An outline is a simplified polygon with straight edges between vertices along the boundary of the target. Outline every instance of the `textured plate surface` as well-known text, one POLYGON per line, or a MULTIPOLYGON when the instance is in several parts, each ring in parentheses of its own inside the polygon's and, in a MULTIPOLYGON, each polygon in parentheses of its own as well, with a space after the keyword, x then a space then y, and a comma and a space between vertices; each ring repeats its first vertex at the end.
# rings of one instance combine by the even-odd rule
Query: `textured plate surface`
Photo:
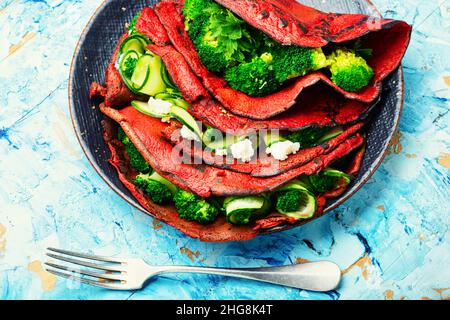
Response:
MULTIPOLYGON (((123 33, 125 24, 144 6, 153 5, 159 1, 145 1, 111 0, 104 2, 91 19, 81 37, 73 58, 69 82, 69 102, 73 124, 80 143, 87 157, 95 169, 111 188, 132 205, 146 212, 123 185, 120 181, 114 168, 109 165, 110 152, 103 140, 100 122, 105 118, 89 98, 89 86, 92 81, 103 83, 105 70, 118 40, 123 33)), ((367 134, 367 149, 359 175, 348 189, 345 194, 327 204, 326 212, 333 210, 360 189, 380 165, 386 153, 399 122, 403 100, 403 72, 400 68, 384 81, 382 96, 372 115, 371 120, 366 130, 367 134)), ((337 1, 309 0, 300 1, 323 11, 345 13, 363 13, 373 15, 379 14, 367 0, 341 0, 337 1)), ((296 225, 274 228, 271 232, 289 229, 296 225)))

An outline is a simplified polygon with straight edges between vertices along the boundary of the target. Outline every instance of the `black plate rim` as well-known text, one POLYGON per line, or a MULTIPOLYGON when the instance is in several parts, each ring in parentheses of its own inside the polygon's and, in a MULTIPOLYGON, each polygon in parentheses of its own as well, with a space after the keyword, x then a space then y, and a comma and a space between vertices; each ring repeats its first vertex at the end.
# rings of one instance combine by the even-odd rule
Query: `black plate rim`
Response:
MULTIPOLYGON (((87 159, 96 172, 108 186, 130 205, 157 220, 154 214, 148 211, 132 198, 123 192, 109 179, 96 162, 94 156, 87 145, 82 138, 81 129, 76 120, 75 113, 75 105, 72 94, 73 90, 74 75, 75 64, 80 53, 82 45, 92 24, 96 18, 106 6, 110 2, 115 0, 104 0, 95 11, 87 23, 83 30, 75 48, 70 67, 69 74, 68 90, 69 110, 72 124, 75 132, 76 137, 87 159)), ((398 83, 401 94, 395 107, 396 113, 393 122, 394 124, 378 158, 372 164, 370 168, 357 184, 356 184, 336 201, 325 209, 323 214, 305 221, 301 221, 296 224, 279 226, 260 233, 262 235, 276 233, 299 227, 322 217, 326 215, 340 206, 360 190, 380 167, 388 153, 391 144, 395 134, 398 130, 404 105, 404 97, 405 93, 404 82, 404 72, 401 64, 392 74, 399 73, 400 83, 398 83)), ((378 10, 370 0, 366 0, 371 7, 381 16, 378 10)))

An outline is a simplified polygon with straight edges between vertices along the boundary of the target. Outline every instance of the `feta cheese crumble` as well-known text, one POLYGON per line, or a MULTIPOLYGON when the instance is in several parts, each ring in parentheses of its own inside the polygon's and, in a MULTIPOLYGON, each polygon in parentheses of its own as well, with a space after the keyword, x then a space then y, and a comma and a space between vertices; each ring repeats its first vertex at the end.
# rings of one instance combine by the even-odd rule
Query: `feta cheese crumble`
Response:
POLYGON ((170 114, 172 103, 165 101, 161 99, 156 99, 152 97, 151 96, 148 102, 148 103, 152 110, 153 109, 155 113, 162 115, 170 114))
POLYGON ((282 161, 287 160, 289 155, 292 154, 296 154, 300 149, 300 143, 294 143, 290 141, 282 141, 284 142, 279 142, 275 143, 268 148, 267 147, 266 153, 270 155, 270 154, 277 160, 282 161))
POLYGON ((246 139, 233 144, 230 148, 231 152, 233 156, 233 158, 240 160, 244 162, 250 162, 255 153, 252 142, 248 139, 246 139))
POLYGON ((186 126, 185 125, 181 128, 180 133, 183 139, 193 141, 191 140, 200 142, 201 141, 197 134, 192 131, 186 126))

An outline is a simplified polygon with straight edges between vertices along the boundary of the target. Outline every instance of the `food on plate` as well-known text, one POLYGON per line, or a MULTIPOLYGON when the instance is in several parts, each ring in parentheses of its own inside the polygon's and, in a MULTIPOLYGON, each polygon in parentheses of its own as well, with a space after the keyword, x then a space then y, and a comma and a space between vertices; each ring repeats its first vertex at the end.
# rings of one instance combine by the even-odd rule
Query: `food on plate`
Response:
MULTIPOLYGON (((221 74, 217 74, 204 65, 198 51, 189 34, 194 32, 190 28, 189 11, 185 6, 192 2, 188 1, 184 7, 174 2, 160 2, 155 7, 155 11, 164 26, 173 45, 186 59, 194 71, 202 80, 204 85, 227 110, 235 114, 259 120, 267 119, 285 111, 295 105, 297 100, 301 102, 303 89, 321 82, 330 86, 345 97, 365 103, 370 103, 377 99, 381 91, 381 81, 398 67, 409 43, 411 28, 408 24, 398 21, 371 18, 363 15, 345 15, 327 14, 302 6, 300 8, 307 8, 303 15, 301 9, 295 8, 298 14, 295 18, 286 9, 283 3, 292 1, 265 1, 260 5, 256 5, 254 1, 226 2, 230 10, 242 15, 243 21, 239 26, 258 21, 255 25, 267 35, 282 34, 285 40, 279 41, 281 37, 271 38, 276 47, 281 47, 283 52, 289 46, 296 46, 293 50, 317 52, 319 47, 328 54, 326 65, 332 67, 336 62, 338 56, 349 64, 349 72, 355 70, 358 81, 344 76, 346 88, 354 87, 362 81, 361 74, 371 82, 356 92, 348 92, 336 85, 330 77, 328 68, 306 73, 301 70, 297 71, 301 76, 292 79, 272 94, 261 96, 251 96, 230 86, 221 74), (287 20, 289 26, 265 24, 274 19, 280 23, 287 20), (357 54, 360 59, 349 59, 349 52, 357 54), (361 61, 367 59, 367 66, 361 69, 361 61), (303 25, 305 29, 300 33, 296 26, 303 25), (370 70, 362 74, 361 70, 370 70)), ((312 70, 321 66, 314 54, 307 54, 309 63, 287 62, 283 65, 312 65, 312 70)), ((209 12, 208 5, 218 6, 214 1, 192 0, 193 5, 200 6, 201 11, 209 12)), ((283 59, 263 59, 277 63, 283 59)), ((304 53, 292 56, 286 55, 291 59, 295 59, 304 53)), ((225 52, 219 44, 215 50, 225 52)), ((235 36, 248 34, 242 30, 235 36)), ((235 43, 232 47, 236 51, 239 46, 235 43)), ((266 88, 263 83, 258 87, 266 88)), ((228 14, 234 14, 221 8, 228 14)), ((225 35, 231 30, 224 30, 225 35)), ((342 78, 339 83, 344 84, 342 78)), ((193 21, 198 16, 194 15, 193 21)), ((270 87, 274 87, 272 81, 270 87)))
POLYGON ((332 69, 337 59, 346 61, 348 67, 346 72, 355 72, 354 76, 347 77, 335 83, 346 91, 355 92, 369 84, 374 74, 372 69, 362 57, 354 58, 356 49, 349 51, 341 49, 333 50, 330 55, 326 56, 322 48, 311 48, 295 45, 283 45, 270 38, 263 32, 251 26, 229 10, 211 0, 186 0, 183 10, 184 19, 189 36, 199 54, 200 59, 208 70, 225 77, 230 87, 252 96, 264 96, 277 91, 286 80, 305 75, 310 72, 330 67, 332 69), (362 73, 358 72, 360 66, 367 72, 362 73), (359 79, 358 83, 353 82, 354 77, 359 79))
MULTIPOLYGON (((173 151, 175 147, 163 137, 162 131, 171 124, 162 122, 159 118, 151 117, 140 112, 133 107, 117 110, 101 105, 102 111, 110 118, 120 124, 124 131, 149 164, 160 176, 169 181, 178 188, 196 195, 200 199, 213 206, 221 202, 223 198, 236 197, 261 196, 275 192, 286 183, 301 176, 311 176, 333 165, 335 161, 349 154, 363 145, 364 140, 360 133, 342 143, 333 151, 326 155, 320 156, 302 166, 272 177, 254 177, 250 175, 218 168, 204 164, 186 164, 173 151)), ((144 206, 152 200, 152 194, 146 193, 145 189, 134 189, 142 194, 138 199, 144 206)), ((123 156, 119 161, 113 157, 112 163, 119 163, 127 162, 127 157, 124 145, 120 143, 123 156)), ((280 224, 284 222, 295 223, 301 221, 286 215, 287 220, 280 220, 280 224)), ((249 225, 266 218, 262 215, 252 215, 253 218, 259 218, 259 220, 249 220, 249 225)), ((128 180, 136 188, 136 178, 141 174, 134 169, 137 174, 128 180)), ((192 216, 183 211, 179 218, 188 218, 191 222, 192 216)), ((113 143, 109 142, 110 148, 117 146, 119 141, 116 137, 113 143)), ((315 214, 320 215, 324 207, 318 205, 315 214)), ((222 206, 217 206, 218 216, 221 216, 221 211, 227 209, 222 206)), ((126 173, 121 166, 117 165, 119 172, 126 173)), ((168 217, 160 216, 156 213, 159 218, 167 221, 168 217)), ((235 221, 229 217, 226 221, 235 221)), ((200 232, 199 237, 205 240, 200 232)), ((272 212, 277 212, 275 207, 272 212)), ((320 197, 319 192, 315 196, 320 197)))
POLYGON ((291 0, 241 1, 186 0, 160 2, 153 8, 145 8, 135 16, 128 26, 128 32, 120 39, 106 73, 105 84, 92 83, 90 95, 105 98, 99 109, 108 117, 103 121, 104 137, 112 153, 110 162, 117 170, 120 180, 147 211, 190 236, 206 241, 250 240, 263 231, 285 224, 301 224, 324 213, 328 200, 344 194, 360 170, 365 150, 364 127, 380 93, 381 81, 398 66, 408 43, 410 27, 402 22, 381 19, 379 27, 370 29, 359 22, 368 20, 367 16, 325 14, 304 6, 293 4, 291 0), (389 53, 385 54, 378 42, 388 36, 393 40, 383 44, 389 53))

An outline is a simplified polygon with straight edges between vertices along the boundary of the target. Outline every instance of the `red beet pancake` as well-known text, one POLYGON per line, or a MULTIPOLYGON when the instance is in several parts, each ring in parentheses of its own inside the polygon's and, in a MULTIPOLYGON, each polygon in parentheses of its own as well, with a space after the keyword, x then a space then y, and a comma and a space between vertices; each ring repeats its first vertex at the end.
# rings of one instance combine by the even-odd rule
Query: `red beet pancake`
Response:
POLYGON ((252 97, 229 87, 225 80, 211 73, 202 64, 194 46, 185 29, 184 21, 179 3, 167 2, 158 3, 155 7, 156 12, 166 30, 173 45, 185 58, 198 77, 202 79, 204 85, 213 95, 228 111, 244 117, 261 120, 268 119, 287 110, 299 102, 301 106, 307 105, 302 94, 304 88, 323 82, 347 98, 367 103, 373 102, 379 95, 381 91, 381 81, 399 66, 410 40, 411 26, 404 22, 398 21, 379 19, 376 24, 369 23, 375 19, 364 15, 345 14, 326 14, 304 6, 299 7, 292 5, 295 9, 295 17, 288 11, 291 0, 279 1, 258 1, 246 0, 242 1, 218 1, 237 13, 245 20, 267 33, 283 44, 295 44, 303 46, 320 47, 332 42, 341 42, 361 38, 363 46, 373 49, 374 55, 368 62, 374 70, 375 74, 374 78, 368 86, 355 93, 346 92, 338 87, 323 72, 314 72, 304 77, 297 78, 292 84, 276 93, 263 97, 252 97), (262 18, 264 12, 276 20, 276 25, 271 24, 272 19, 262 18), (279 28, 280 21, 286 21, 290 27, 279 28), (295 26, 303 25, 305 29, 301 33, 295 26), (314 28, 314 23, 321 22, 320 28, 314 28), (255 21, 261 22, 255 25, 255 21))
POLYGON ((363 144, 364 140, 362 136, 358 134, 342 143, 329 154, 320 156, 304 165, 273 177, 266 178, 256 177, 210 166, 204 164, 198 165, 184 164, 177 150, 164 137, 162 132, 168 125, 155 118, 144 115, 132 107, 128 107, 120 111, 101 105, 101 111, 106 115, 119 123, 127 135, 146 160, 157 172, 170 181, 180 187, 193 192, 204 198, 214 195, 221 196, 260 194, 274 190, 289 181, 303 174, 312 175, 323 169, 336 160, 343 157, 363 144))

